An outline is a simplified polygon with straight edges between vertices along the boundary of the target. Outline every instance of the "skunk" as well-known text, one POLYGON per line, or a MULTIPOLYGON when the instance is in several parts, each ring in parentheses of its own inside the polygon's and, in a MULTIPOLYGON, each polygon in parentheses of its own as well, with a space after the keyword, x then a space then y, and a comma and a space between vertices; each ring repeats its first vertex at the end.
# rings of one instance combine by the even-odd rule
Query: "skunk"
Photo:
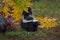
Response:
POLYGON ((29 6, 28 8, 28 13, 24 11, 23 10, 22 16, 21 25, 22 29, 29 32, 33 32, 37 31, 38 25, 40 25, 40 23, 33 17, 32 10, 29 6))

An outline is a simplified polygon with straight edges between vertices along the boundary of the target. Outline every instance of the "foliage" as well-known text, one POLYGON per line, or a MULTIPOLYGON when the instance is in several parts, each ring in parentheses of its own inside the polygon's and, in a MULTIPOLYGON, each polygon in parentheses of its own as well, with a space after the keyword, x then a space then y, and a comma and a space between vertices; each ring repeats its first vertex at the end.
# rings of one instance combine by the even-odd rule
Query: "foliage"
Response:
MULTIPOLYGON (((4 13, 4 15, 3 16, 7 19, 9 23, 13 25, 14 23, 15 25, 15 23, 20 21, 22 16, 21 16, 24 9, 27 13, 28 11, 28 7, 31 7, 32 4, 31 4, 30 0, 2 0, 0 4, 1 4, 1 9, 0 7, 1 10, 0 11, 3 11, 4 13), (3 6, 3 4, 4 4, 4 5, 3 6)), ((41 23, 41 27, 44 28, 44 27, 47 28, 55 27, 57 24, 55 19, 54 18, 50 18, 46 17, 45 18, 41 17, 36 17, 37 20, 41 23)), ((44 7, 44 6, 43 5, 43 7, 44 7)))
POLYGON ((47 28, 48 29, 49 28, 56 27, 57 23, 55 18, 51 18, 45 17, 36 17, 36 19, 40 22, 41 26, 38 27, 43 28, 47 28))
MULTIPOLYGON (((21 21, 20 20, 22 16, 20 15, 22 15, 22 11, 25 10, 27 13, 28 11, 27 12, 28 9, 26 8, 31 6, 31 2, 28 0, 4 0, 1 2, 5 2, 3 3, 5 4, 3 8, 1 8, 1 12, 2 10, 5 14, 5 16, 4 17, 8 19, 9 17, 13 18, 11 20, 15 22, 17 21, 21 21)), ((2 5, 2 4, 1 3, 1 5, 2 5)))

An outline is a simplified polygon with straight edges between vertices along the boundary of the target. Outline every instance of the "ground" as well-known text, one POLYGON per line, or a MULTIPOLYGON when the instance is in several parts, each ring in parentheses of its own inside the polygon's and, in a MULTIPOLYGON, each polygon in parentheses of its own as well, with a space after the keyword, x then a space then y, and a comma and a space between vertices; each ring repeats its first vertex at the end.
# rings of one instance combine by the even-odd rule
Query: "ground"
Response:
POLYGON ((57 18, 58 20, 57 19, 58 24, 55 28, 45 29, 46 28, 40 29, 42 28, 39 29, 38 27, 38 31, 34 32, 29 32, 23 31, 21 28, 20 31, 12 32, 0 33, 0 40, 60 40, 60 1, 58 0, 59 1, 54 2, 56 1, 50 2, 49 0, 48 2, 46 1, 34 2, 32 8, 34 10, 32 10, 35 16, 44 16, 42 17, 48 16, 57 18))

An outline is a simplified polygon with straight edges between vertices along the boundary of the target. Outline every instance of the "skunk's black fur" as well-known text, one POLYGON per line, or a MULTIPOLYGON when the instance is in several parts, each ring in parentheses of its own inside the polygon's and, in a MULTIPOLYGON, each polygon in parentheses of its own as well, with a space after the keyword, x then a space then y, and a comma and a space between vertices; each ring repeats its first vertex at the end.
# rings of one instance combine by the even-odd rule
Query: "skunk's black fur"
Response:
POLYGON ((25 23, 23 21, 24 19, 28 21, 31 20, 33 20, 32 13, 32 11, 30 7, 28 9, 28 13, 24 11, 23 10, 22 17, 24 17, 21 22, 21 26, 23 30, 30 32, 34 32, 37 31, 37 30, 39 23, 38 21, 34 22, 33 21, 25 23), (29 16, 30 15, 32 16, 29 16))

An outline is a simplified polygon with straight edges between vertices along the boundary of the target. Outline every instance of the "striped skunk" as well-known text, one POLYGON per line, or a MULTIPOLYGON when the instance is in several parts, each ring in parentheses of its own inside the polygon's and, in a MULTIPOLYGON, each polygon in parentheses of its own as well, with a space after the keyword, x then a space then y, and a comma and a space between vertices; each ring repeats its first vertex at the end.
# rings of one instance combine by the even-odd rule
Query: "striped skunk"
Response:
POLYGON ((40 25, 38 21, 34 18, 32 12, 32 10, 29 6, 28 11, 28 13, 24 11, 23 10, 22 16, 21 25, 22 29, 29 32, 33 32, 37 31, 38 25, 40 25))

